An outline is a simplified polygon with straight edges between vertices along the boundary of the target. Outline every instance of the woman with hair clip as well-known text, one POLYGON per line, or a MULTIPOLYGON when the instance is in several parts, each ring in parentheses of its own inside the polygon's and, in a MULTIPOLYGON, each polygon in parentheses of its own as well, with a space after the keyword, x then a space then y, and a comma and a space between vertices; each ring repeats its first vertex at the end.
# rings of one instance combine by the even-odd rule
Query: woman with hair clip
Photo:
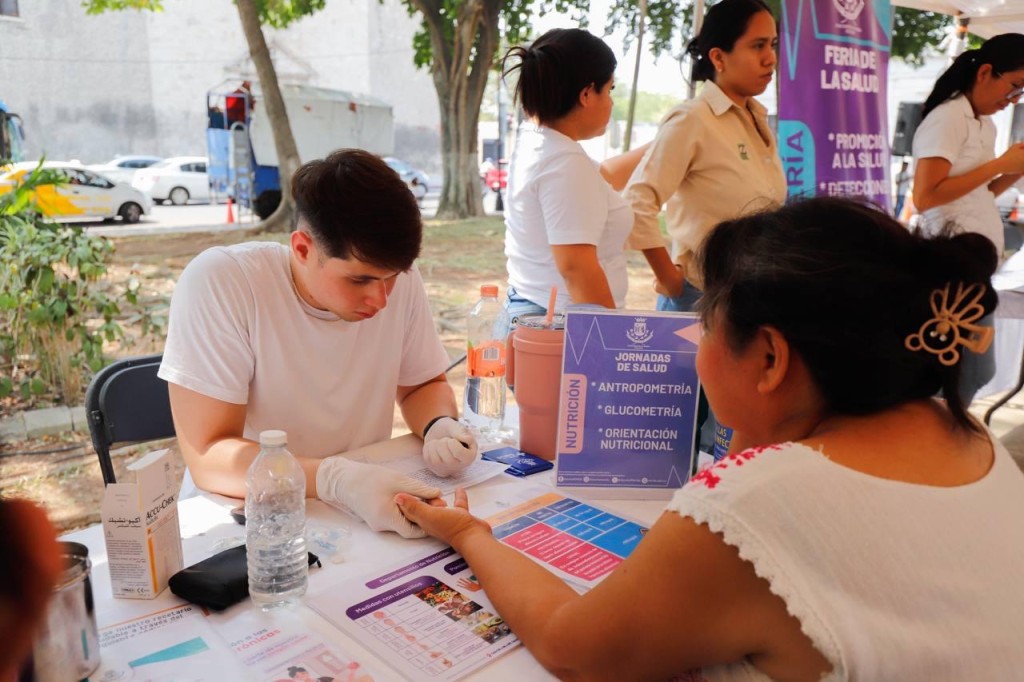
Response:
MULTIPOLYGON (((921 228, 932 234, 952 223, 960 230, 982 234, 995 245, 997 254, 1002 258, 1004 247, 1003 225, 994 199, 1019 180, 1024 169, 1024 144, 1015 144, 999 157, 995 156, 996 130, 990 116, 1018 101, 1024 91, 1024 34, 1007 33, 991 38, 979 48, 963 52, 939 78, 924 105, 922 122, 914 135, 913 154, 916 164, 914 175, 913 202, 922 215, 921 228)), ((960 397, 968 405, 979 389, 993 377, 995 371, 994 352, 964 362, 960 397)), ((982 323, 991 326, 991 319, 982 323)))
POLYGON ((616 60, 611 49, 600 39, 581 29, 553 29, 529 45, 510 48, 503 61, 503 76, 519 72, 513 95, 531 120, 519 128, 509 170, 505 247, 509 283, 507 308, 512 319, 527 313, 546 313, 552 287, 559 288, 555 308, 560 313, 569 304, 595 304, 610 308, 623 306, 628 283, 624 243, 634 220, 628 205, 602 178, 597 165, 578 142, 603 135, 611 115, 616 60))
POLYGON ((666 510, 630 555, 598 586, 582 595, 522 553, 494 538, 490 526, 470 515, 464 490, 457 491, 454 508, 433 507, 408 494, 395 500, 409 521, 450 545, 467 561, 497 611, 541 664, 561 679, 729 681, 792 680, 1018 680, 1024 667, 1024 594, 1019 585, 1024 547, 1024 477, 1003 445, 970 416, 958 397, 959 363, 991 342, 991 332, 976 324, 997 302, 989 281, 998 261, 990 241, 972 233, 923 237, 874 208, 843 199, 817 198, 725 222, 712 231, 695 257, 705 285, 699 308, 704 327, 696 365, 713 409, 735 426, 737 440, 749 446, 701 472, 675 493, 666 510), (948 400, 933 397, 942 388, 948 400))

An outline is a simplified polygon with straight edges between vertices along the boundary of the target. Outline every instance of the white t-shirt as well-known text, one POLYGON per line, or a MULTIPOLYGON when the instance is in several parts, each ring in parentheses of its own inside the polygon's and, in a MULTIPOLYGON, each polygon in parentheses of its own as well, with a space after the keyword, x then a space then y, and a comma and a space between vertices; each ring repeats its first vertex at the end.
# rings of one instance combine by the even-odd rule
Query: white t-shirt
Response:
POLYGON ((508 281, 518 294, 546 308, 552 286, 558 286, 556 311, 561 312, 571 302, 566 284, 557 267, 551 249, 552 245, 590 244, 596 246, 598 259, 604 271, 617 308, 624 305, 628 284, 628 276, 624 243, 633 225, 633 212, 624 199, 616 193, 600 174, 598 164, 589 157, 580 144, 557 131, 527 123, 520 127, 511 162, 507 188, 505 252, 507 259, 508 281))
MULTIPOLYGON (((1024 476, 1002 444, 990 435, 995 455, 992 467, 980 481, 956 487, 935 487, 879 478, 836 464, 826 455, 800 444, 786 443, 731 455, 697 475, 674 495, 668 509, 708 526, 755 568, 801 623, 803 631, 834 667, 827 680, 1019 680, 1024 669, 1024 593, 1019 582, 1024 556, 1024 476)), ((693 671, 684 680, 743 682, 769 679, 748 662, 693 671)))
MULTIPOLYGON (((913 155, 915 160, 937 157, 951 162, 950 176, 961 175, 995 158, 996 129, 989 115, 976 117, 967 98, 961 95, 939 105, 928 114, 917 129, 913 142, 913 155)), ((995 245, 1001 258, 1004 247, 1003 226, 994 197, 986 182, 962 197, 947 204, 929 209, 922 214, 921 226, 928 233, 936 234, 947 222, 954 222, 965 231, 978 233, 988 237, 995 245)))
POLYGON ((289 247, 269 242, 255 242, 205 250, 186 267, 173 293, 167 341, 159 376, 172 383, 225 402, 248 406, 243 437, 257 441, 260 430, 282 429, 288 432, 290 451, 299 456, 324 458, 391 437, 397 386, 415 386, 444 372, 449 359, 438 337, 420 275, 415 268, 399 276, 385 308, 371 319, 351 323, 308 305, 296 292, 289 268, 289 247))

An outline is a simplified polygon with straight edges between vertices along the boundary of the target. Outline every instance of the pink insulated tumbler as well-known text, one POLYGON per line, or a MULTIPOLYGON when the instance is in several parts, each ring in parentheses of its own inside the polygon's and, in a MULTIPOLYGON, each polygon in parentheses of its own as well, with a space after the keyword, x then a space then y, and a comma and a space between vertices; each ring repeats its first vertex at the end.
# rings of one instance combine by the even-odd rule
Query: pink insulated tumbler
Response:
POLYGON ((564 315, 554 315, 551 324, 547 324, 546 315, 526 315, 517 319, 509 338, 510 348, 507 372, 508 383, 513 389, 519 409, 519 448, 525 452, 553 461, 557 453, 557 435, 564 336, 564 315))

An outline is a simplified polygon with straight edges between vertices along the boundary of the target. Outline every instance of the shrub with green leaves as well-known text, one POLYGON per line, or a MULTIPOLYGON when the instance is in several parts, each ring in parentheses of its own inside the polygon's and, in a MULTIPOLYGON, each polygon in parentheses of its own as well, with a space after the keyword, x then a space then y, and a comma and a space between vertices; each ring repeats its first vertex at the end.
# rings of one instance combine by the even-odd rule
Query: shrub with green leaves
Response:
MULTIPOLYGON (((123 330, 115 319, 120 311, 119 300, 111 296, 99 286, 114 248, 108 239, 88 235, 79 227, 57 223, 42 216, 36 208, 34 198, 37 187, 62 182, 57 174, 42 168, 40 164, 14 187, 0 188, 0 369, 0 398, 18 391, 24 399, 55 391, 64 402, 76 403, 89 376, 103 366, 102 343, 124 337, 123 330)), ((123 290, 123 300, 134 305, 139 284, 134 278, 123 290)))

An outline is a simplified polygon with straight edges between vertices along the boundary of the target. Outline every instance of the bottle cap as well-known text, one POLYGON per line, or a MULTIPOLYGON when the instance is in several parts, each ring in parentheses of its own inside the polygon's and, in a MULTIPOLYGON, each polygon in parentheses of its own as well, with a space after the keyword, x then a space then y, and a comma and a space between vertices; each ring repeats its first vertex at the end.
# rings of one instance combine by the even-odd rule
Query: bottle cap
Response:
POLYGON ((287 444, 287 435, 285 431, 281 430, 266 430, 260 432, 259 440, 261 445, 270 446, 282 446, 287 444))
POLYGON ((480 288, 480 292, 481 296, 488 297, 498 297, 498 287, 495 285, 482 285, 480 288))

